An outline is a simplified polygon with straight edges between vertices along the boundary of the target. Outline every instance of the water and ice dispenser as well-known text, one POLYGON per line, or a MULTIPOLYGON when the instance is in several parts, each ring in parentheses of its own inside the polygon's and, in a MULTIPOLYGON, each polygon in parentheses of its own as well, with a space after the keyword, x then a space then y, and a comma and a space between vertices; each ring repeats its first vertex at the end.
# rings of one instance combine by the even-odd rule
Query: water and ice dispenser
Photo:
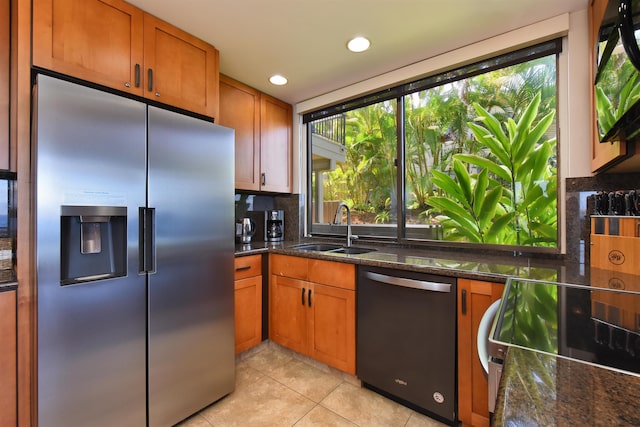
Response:
POLYGON ((60 285, 68 285, 109 278, 125 276, 127 271, 126 261, 127 253, 127 208, 111 206, 62 206, 60 220, 61 248, 60 285))

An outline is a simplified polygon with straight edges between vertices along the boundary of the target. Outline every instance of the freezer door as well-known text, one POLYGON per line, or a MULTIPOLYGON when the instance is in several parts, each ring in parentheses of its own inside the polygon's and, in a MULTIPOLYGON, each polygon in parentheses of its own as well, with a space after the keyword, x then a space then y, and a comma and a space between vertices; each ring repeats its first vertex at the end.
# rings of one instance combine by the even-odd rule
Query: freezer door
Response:
POLYGON ((155 210, 155 264, 149 277, 149 426, 172 425, 231 392, 234 387, 233 275, 234 249, 234 177, 233 130, 157 108, 149 107, 148 207, 155 210))
MULTIPOLYGON (((41 426, 143 426, 146 422, 145 352, 146 348, 146 293, 144 276, 138 275, 138 207, 145 204, 145 105, 96 90, 40 75, 38 79, 34 111, 37 238, 37 383, 38 418, 41 426), (98 244, 92 244, 82 253, 79 233, 72 234, 67 246, 61 243, 61 229, 72 227, 77 207, 89 205, 109 208, 96 208, 92 212, 107 212, 106 219, 114 212, 126 211, 129 216, 120 221, 120 240, 128 253, 117 269, 121 277, 90 281, 86 272, 75 274, 85 280, 79 284, 67 284, 66 275, 61 269, 61 249, 68 246, 73 263, 102 257, 115 242, 104 239, 98 244)), ((84 220, 105 230, 116 223, 99 222, 84 215, 84 220)), ((98 266, 107 272, 113 269, 103 262, 87 262, 98 266)))

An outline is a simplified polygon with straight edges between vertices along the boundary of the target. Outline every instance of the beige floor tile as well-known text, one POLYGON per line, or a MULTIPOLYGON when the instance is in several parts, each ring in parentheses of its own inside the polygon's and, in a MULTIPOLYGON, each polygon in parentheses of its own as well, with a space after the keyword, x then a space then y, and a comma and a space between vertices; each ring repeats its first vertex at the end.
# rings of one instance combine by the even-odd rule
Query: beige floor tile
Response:
POLYGON ((363 388, 359 388, 351 384, 343 382, 319 404, 324 407, 360 426, 373 427, 379 426, 384 427, 405 426, 412 412, 411 410, 369 390, 363 388))
POLYGON ((262 351, 257 352, 246 358, 243 362, 252 368, 268 375, 275 369, 279 368, 293 359, 292 355, 280 349, 280 348, 274 345, 264 346, 262 351))
POLYGON ((413 411, 405 427, 446 427, 447 425, 433 419, 422 414, 413 411))
POLYGON ((297 359, 292 359, 291 361, 273 370, 269 375, 274 379, 315 402, 319 402, 323 399, 339 385, 343 381, 340 377, 328 371, 324 372, 297 359))
POLYGON ((316 406, 298 422, 295 425, 295 427, 357 427, 356 425, 329 410, 321 406, 316 406))
POLYGON ((292 426, 303 417, 314 407, 315 403, 272 379, 265 376, 248 387, 238 388, 235 392, 201 412, 202 416, 215 427, 252 426, 292 426))
POLYGON ((198 413, 194 415, 180 423, 175 426, 177 427, 213 427, 203 416, 198 413))
POLYGON ((236 390, 242 387, 249 386, 264 377, 263 373, 251 367, 248 363, 244 362, 237 362, 236 365, 236 390))

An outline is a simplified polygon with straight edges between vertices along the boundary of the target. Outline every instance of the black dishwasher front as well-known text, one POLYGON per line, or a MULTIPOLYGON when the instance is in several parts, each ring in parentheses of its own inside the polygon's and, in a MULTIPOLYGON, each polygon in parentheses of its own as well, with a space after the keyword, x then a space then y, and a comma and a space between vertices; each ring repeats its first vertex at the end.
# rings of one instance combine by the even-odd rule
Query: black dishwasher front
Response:
POLYGON ((456 278, 407 271, 359 266, 358 273, 357 313, 357 375, 366 387, 399 401, 420 411, 453 425, 457 422, 456 353, 456 278))

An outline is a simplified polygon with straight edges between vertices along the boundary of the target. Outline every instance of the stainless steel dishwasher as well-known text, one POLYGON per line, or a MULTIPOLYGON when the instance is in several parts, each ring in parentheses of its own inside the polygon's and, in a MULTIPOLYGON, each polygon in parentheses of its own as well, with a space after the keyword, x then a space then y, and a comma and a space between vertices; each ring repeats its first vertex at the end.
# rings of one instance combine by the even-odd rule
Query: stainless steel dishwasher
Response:
POLYGON ((357 309, 357 374, 364 386, 447 423, 454 425, 457 421, 456 350, 456 278, 447 277, 406 271, 360 266, 358 270, 357 309))

